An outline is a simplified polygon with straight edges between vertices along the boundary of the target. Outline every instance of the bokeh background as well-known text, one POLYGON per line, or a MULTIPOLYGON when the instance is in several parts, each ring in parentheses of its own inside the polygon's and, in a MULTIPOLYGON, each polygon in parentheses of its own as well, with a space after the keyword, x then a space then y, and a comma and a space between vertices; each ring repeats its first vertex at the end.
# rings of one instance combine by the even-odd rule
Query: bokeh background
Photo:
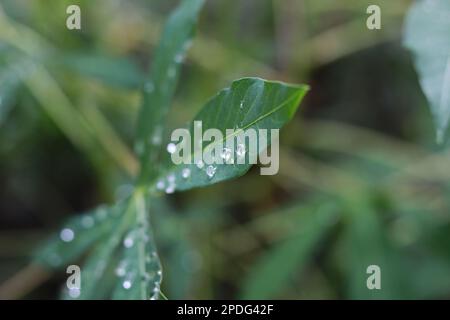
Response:
MULTIPOLYGON (((281 132, 281 172, 275 176, 260 176, 256 166, 244 177, 216 185, 160 198, 157 208, 151 214, 164 271, 163 291, 169 299, 268 298, 299 299, 351 299, 384 298, 391 299, 450 298, 450 175, 448 144, 437 145, 429 106, 420 88, 410 53, 402 47, 403 22, 411 0, 249 0, 245 1, 209 0, 201 13, 197 33, 183 69, 168 125, 174 129, 189 120, 212 95, 238 77, 254 76, 297 83, 308 83, 312 88, 295 117, 281 132), (366 7, 376 3, 382 8, 382 30, 366 29, 366 7), (373 264, 381 266, 382 290, 366 289, 366 267, 373 264)), ((0 0, 0 290, 2 298, 56 299, 66 278, 64 270, 47 273, 29 263, 36 245, 56 230, 65 219, 103 203, 112 203, 128 191, 139 167, 132 148, 143 77, 147 74, 164 20, 178 2, 173 0, 84 0, 0 0), (77 3, 82 9, 82 31, 70 31, 65 27, 66 7, 77 3)))

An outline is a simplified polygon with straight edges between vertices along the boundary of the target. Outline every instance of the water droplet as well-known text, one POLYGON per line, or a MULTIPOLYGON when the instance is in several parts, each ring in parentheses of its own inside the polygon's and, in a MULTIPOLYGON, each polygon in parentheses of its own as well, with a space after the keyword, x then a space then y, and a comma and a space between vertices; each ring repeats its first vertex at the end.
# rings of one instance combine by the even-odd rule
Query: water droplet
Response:
POLYGON ((99 209, 98 209, 96 213, 96 217, 100 220, 104 220, 107 216, 107 210, 105 208, 101 208, 99 209))
POLYGON ((117 270, 116 268, 116 274, 118 277, 122 277, 125 276, 126 272, 126 270, 122 268, 118 268, 117 270))
POLYGON ((127 290, 131 288, 132 284, 133 283, 129 280, 125 280, 122 285, 123 285, 123 288, 127 290))
POLYGON ((171 194, 175 192, 175 186, 176 188, 175 184, 169 184, 165 190, 166 194, 171 194))
POLYGON ((152 82, 147 82, 144 86, 144 90, 148 93, 150 93, 154 91, 154 86, 152 82))
POLYGON ((238 157, 244 157, 246 153, 246 149, 244 144, 238 144, 237 146, 236 153, 238 157))
POLYGON ((90 216, 84 216, 81 221, 82 226, 85 228, 90 228, 94 226, 95 222, 95 220, 90 216))
POLYGON ((204 162, 202 160, 198 160, 200 161, 197 161, 196 166, 200 169, 202 169, 204 166, 204 162))
POLYGON ((60 233, 60 237, 62 241, 67 242, 71 242, 73 240, 75 235, 73 230, 69 228, 64 228, 60 233))
POLYGON ((72 298, 78 298, 80 296, 80 292, 81 293, 79 288, 70 288, 69 291, 69 296, 72 298))
POLYGON ((134 244, 134 232, 132 231, 130 231, 123 241, 123 246, 126 248, 131 248, 134 244))
POLYGON ((161 277, 162 276, 162 272, 163 271, 159 270, 157 271, 157 275, 161 277))
POLYGON ((177 149, 175 144, 173 143, 169 143, 167 146, 167 152, 169 152, 171 154, 175 153, 176 149, 177 149))
POLYGON ((182 177, 185 179, 189 178, 191 173, 190 169, 188 168, 184 168, 182 171, 182 177))
POLYGON ((206 169, 206 173, 209 178, 211 178, 215 175, 216 171, 217 168, 211 165, 209 165, 206 169))
POLYGON ((231 149, 227 148, 224 148, 221 153, 220 156, 225 162, 226 163, 230 162, 232 155, 231 149))
POLYGON ((135 241, 131 238, 125 238, 123 241, 123 246, 124 244, 125 248, 131 248, 133 246, 134 242, 135 241))
POLYGON ((156 185, 156 188, 159 190, 163 190, 165 188, 165 184, 163 180, 159 180, 156 185))
POLYGON ((240 109, 243 109, 244 103, 243 99, 242 101, 241 99, 240 106, 239 105, 240 109))

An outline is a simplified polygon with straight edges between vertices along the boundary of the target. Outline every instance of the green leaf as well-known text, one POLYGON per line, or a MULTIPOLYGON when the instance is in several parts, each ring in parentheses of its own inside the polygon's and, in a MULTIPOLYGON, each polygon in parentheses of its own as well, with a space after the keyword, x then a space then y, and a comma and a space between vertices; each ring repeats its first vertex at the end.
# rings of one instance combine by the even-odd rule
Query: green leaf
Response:
MULTIPOLYGON (((202 146, 202 153, 208 148, 215 148, 218 144, 224 148, 233 139, 235 150, 231 151, 233 160, 238 146, 237 140, 238 136, 250 129, 255 129, 259 140, 259 129, 267 129, 270 135, 270 129, 279 129, 292 118, 308 89, 307 85, 295 85, 278 82, 267 81, 259 78, 244 78, 233 82, 230 88, 223 89, 215 97, 210 100, 189 125, 190 136, 194 139, 194 131, 195 121, 202 121, 203 132, 211 128, 219 129, 225 139, 221 141, 215 141, 206 146, 202 146), (235 134, 226 136, 226 129, 236 129, 235 134)), ((210 178, 205 172, 207 165, 200 168, 195 163, 175 165, 171 160, 170 155, 166 155, 164 175, 160 182, 167 184, 175 178, 174 189, 179 191, 212 184, 242 175, 248 171, 252 164, 248 161, 241 165, 235 160, 233 164, 227 163, 215 165, 215 174, 210 178), (191 173, 187 179, 183 177, 183 172, 186 168, 191 173)), ((257 150, 246 148, 246 158, 254 157, 271 144, 269 137, 265 144, 260 144, 257 150)), ((194 146, 195 141, 191 141, 191 146, 194 146)), ((192 158, 196 157, 192 153, 192 158)))
POLYGON ((120 278, 113 292, 112 299, 136 299, 145 300, 149 299, 154 300, 159 298, 162 275, 161 265, 157 254, 152 232, 150 228, 145 201, 141 193, 134 198, 133 210, 136 210, 135 221, 124 239, 124 248, 122 252, 122 258, 119 262, 116 269, 116 275, 120 278))
POLYGON ((97 299, 102 297, 97 295, 97 286, 105 285, 105 281, 101 281, 105 278, 107 268, 113 259, 116 252, 119 248, 121 241, 123 241, 123 237, 126 232, 128 227, 135 216, 133 197, 125 202, 126 206, 117 209, 121 216, 120 219, 116 219, 110 228, 108 234, 101 238, 99 242, 81 268, 81 286, 79 299, 97 299))
POLYGON ((46 241, 36 252, 35 257, 35 261, 49 268, 63 268, 72 263, 78 258, 91 246, 98 240, 109 232, 112 224, 117 220, 117 217, 120 213, 120 206, 113 208, 109 208, 105 206, 101 206, 92 211, 70 219, 63 225, 58 234, 55 234, 46 241))
POLYGON ((443 141, 450 117, 450 18, 450 2, 447 0, 435 0, 431 1, 416 1, 407 14, 404 38, 405 45, 413 52, 415 59, 415 65, 419 75, 421 86, 429 102, 436 126, 437 135, 437 139, 440 144, 443 141))
MULTIPOLYGON (((302 270, 308 262, 314 250, 327 233, 336 220, 336 214, 334 206, 321 206, 313 209, 306 215, 302 214, 297 220, 298 231, 287 239, 275 245, 260 258, 247 273, 249 276, 244 282, 241 296, 244 299, 263 299, 276 298, 279 293, 285 288, 294 277, 299 275, 302 270)), ((304 214, 305 207, 301 206, 288 211, 296 210, 304 214)))
POLYGON ((159 157, 164 126, 169 106, 173 97, 178 80, 182 62, 190 45, 196 24, 197 16, 205 0, 183 0, 179 6, 171 15, 166 24, 159 45, 154 54, 151 69, 150 79, 144 84, 143 97, 143 102, 138 121, 138 133, 136 144, 136 150, 140 157, 142 166, 141 179, 145 180, 148 175, 155 166, 156 161, 159 157))

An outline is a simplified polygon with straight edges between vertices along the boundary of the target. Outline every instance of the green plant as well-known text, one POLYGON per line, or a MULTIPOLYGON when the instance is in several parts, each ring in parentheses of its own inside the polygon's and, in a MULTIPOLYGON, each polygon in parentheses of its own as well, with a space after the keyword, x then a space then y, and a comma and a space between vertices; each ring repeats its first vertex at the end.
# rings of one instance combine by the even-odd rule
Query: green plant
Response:
POLYGON ((443 0, 437 0, 435 1, 418 1, 411 8, 407 16, 405 27, 405 45, 413 52, 415 59, 415 63, 420 79, 420 83, 429 103, 435 122, 438 142, 443 143, 450 118, 450 43, 448 35, 450 28, 450 20, 448 16, 450 9, 450 2, 443 0))
MULTIPOLYGON (((162 271, 149 218, 152 212, 155 198, 163 194, 157 182, 171 183, 165 189, 166 193, 205 186, 242 175, 250 169, 250 164, 219 165, 212 174, 206 174, 205 169, 194 165, 175 167, 166 155, 164 140, 167 133, 164 125, 179 76, 181 63, 190 45, 198 14, 203 4, 203 0, 184 0, 168 19, 158 47, 155 52, 149 78, 143 84, 143 102, 140 114, 135 148, 140 160, 140 171, 133 189, 124 199, 114 204, 97 208, 65 223, 62 228, 37 254, 36 261, 50 268, 61 268, 89 252, 81 272, 82 278, 81 299, 111 298, 116 299, 158 299, 161 293, 162 271), (188 169, 189 175, 184 174, 188 169)), ((205 105, 193 120, 202 121, 205 128, 217 128, 225 134, 225 129, 236 128, 241 132, 252 128, 279 129, 292 117, 308 88, 302 85, 293 85, 254 78, 243 78, 232 83, 231 87, 221 91, 205 105)), ((66 290, 64 296, 70 298, 71 292, 66 290)), ((192 132, 194 123, 188 126, 192 132)), ((46 76, 41 70, 39 76, 46 76)), ((234 138, 227 135, 225 140, 234 138)))

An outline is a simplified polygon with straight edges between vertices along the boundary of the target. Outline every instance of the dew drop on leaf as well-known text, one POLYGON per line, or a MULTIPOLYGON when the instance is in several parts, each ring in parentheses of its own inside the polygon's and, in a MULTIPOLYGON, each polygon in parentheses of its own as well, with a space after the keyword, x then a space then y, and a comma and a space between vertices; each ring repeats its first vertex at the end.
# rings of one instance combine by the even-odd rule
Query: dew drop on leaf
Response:
POLYGON ((231 149, 227 148, 224 148, 221 153, 220 155, 223 160, 227 163, 231 160, 231 158, 232 154, 231 149))
POLYGON ((206 169, 206 173, 209 178, 211 178, 215 175, 216 171, 217 168, 211 165, 209 165, 206 169))
POLYGON ((134 240, 132 236, 130 235, 129 235, 124 239, 123 244, 125 248, 131 248, 134 244, 134 240))
POLYGON ((125 276, 126 270, 122 268, 117 268, 115 271, 116 275, 119 277, 121 277, 125 276))
POLYGON ((73 230, 69 228, 63 228, 65 229, 61 230, 60 235, 61 240, 65 242, 71 242, 74 238, 75 235, 73 230))
POLYGON ((201 160, 199 160, 196 164, 196 166, 200 169, 202 169, 204 166, 204 162, 201 160))
POLYGON ((236 151, 237 156, 240 157, 244 157, 246 153, 246 149, 244 144, 240 143, 242 144, 238 144, 236 151))
POLYGON ((191 173, 190 169, 188 168, 184 168, 182 171, 182 177, 185 179, 189 178, 191 173))
POLYGON ((107 216, 107 211, 106 209, 102 207, 103 208, 98 209, 96 213, 96 217, 100 220, 104 220, 107 216))
POLYGON ((125 280, 122 284, 123 288, 128 290, 129 289, 131 288, 132 284, 133 283, 129 280, 125 280))
POLYGON ((175 153, 176 149, 176 145, 173 143, 169 143, 167 146, 167 152, 169 152, 171 154, 175 153))
POLYGON ((169 184, 165 190, 166 195, 167 194, 171 194, 174 193, 176 185, 172 183, 173 184, 169 184))

